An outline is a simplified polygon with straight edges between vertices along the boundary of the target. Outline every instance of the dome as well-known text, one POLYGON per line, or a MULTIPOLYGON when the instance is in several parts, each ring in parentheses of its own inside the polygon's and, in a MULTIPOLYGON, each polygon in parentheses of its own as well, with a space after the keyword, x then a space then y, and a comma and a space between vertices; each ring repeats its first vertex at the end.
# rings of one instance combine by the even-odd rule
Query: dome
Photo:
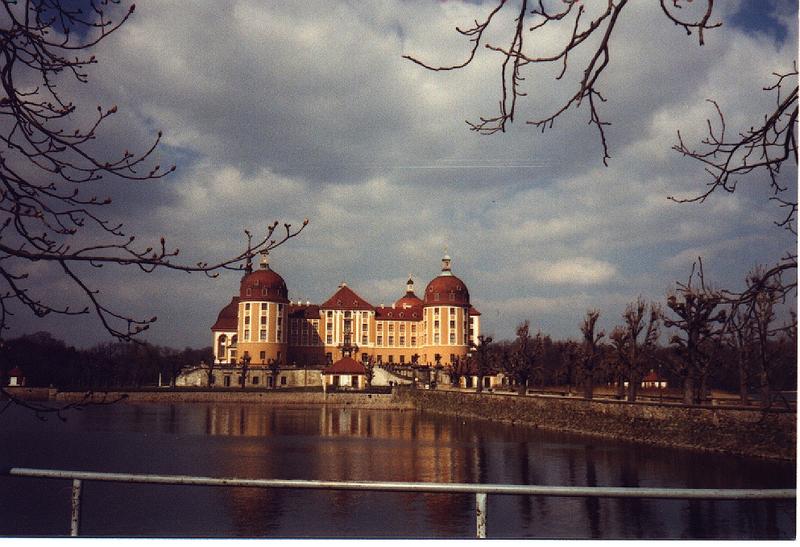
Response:
POLYGON ((214 331, 236 331, 237 327, 239 297, 233 297, 230 303, 223 308, 218 315, 217 320, 211 328, 214 331))
POLYGON ((452 274, 450 264, 452 259, 446 253, 442 260, 442 273, 431 281, 426 288, 424 296, 424 303, 426 306, 447 305, 457 305, 470 306, 469 293, 464 283, 459 278, 452 274))
POLYGON ((423 306, 423 301, 414 293, 413 280, 410 275, 407 284, 407 289, 405 295, 400 298, 395 302, 394 307, 398 309, 408 309, 423 306))
POLYGON ((264 250, 261 254, 260 266, 258 270, 252 272, 249 259, 246 270, 246 275, 242 278, 240 286, 240 296, 241 300, 253 301, 264 301, 288 303, 288 291, 284 280, 279 274, 270 269, 268 259, 268 255, 264 250))
POLYGON ((468 288, 457 276, 451 275, 441 275, 433 279, 428 285, 425 291, 424 302, 425 306, 448 305, 470 306, 468 288))

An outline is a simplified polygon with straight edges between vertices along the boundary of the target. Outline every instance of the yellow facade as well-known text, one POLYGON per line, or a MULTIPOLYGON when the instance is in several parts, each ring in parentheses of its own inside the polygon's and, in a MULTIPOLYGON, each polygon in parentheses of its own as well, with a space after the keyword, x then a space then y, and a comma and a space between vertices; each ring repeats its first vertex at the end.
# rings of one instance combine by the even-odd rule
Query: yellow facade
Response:
MULTIPOLYGON (((240 362, 246 354, 254 364, 276 359, 283 365, 313 366, 334 362, 341 354, 341 348, 348 343, 358 347, 353 355, 357 360, 383 364, 407 365, 415 362, 420 365, 436 365, 448 365, 455 359, 465 357, 480 332, 480 313, 470 305, 468 292, 462 282, 449 271, 450 258, 443 259, 442 274, 429 283, 424 300, 414 294, 413 281, 409 279, 404 296, 390 306, 372 306, 343 283, 327 301, 317 306, 309 302, 269 301, 254 287, 248 294, 248 274, 243 279, 243 288, 237 303, 236 297, 221 313, 212 331, 215 360, 220 363, 240 362), (250 298, 251 293, 258 296, 257 300, 250 298)), ((283 300, 280 293, 272 300, 283 300)))

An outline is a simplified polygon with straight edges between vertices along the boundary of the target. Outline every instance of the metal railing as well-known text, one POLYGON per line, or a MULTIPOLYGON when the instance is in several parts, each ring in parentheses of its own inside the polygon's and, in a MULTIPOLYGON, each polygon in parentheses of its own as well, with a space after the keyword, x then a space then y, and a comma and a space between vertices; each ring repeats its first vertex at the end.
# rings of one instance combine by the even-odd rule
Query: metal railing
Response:
POLYGON ((301 480, 222 478, 174 475, 156 475, 37 469, 16 467, 8 470, 8 475, 15 476, 72 480, 70 536, 79 536, 80 526, 82 482, 87 481, 229 487, 243 487, 330 490, 475 494, 476 538, 486 538, 487 496, 491 494, 566 497, 638 498, 645 499, 694 499, 717 500, 791 499, 796 497, 796 489, 694 489, 582 486, 554 486, 487 484, 400 482, 346 481, 323 481, 301 480))

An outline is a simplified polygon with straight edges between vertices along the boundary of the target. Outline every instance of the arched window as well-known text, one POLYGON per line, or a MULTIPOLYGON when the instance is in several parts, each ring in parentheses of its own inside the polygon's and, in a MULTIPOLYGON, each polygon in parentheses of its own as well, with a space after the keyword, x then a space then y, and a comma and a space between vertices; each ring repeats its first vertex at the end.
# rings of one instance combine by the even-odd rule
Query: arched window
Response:
POLYGON ((218 338, 217 347, 217 359, 220 361, 225 360, 225 350, 227 339, 227 335, 223 334, 218 338))

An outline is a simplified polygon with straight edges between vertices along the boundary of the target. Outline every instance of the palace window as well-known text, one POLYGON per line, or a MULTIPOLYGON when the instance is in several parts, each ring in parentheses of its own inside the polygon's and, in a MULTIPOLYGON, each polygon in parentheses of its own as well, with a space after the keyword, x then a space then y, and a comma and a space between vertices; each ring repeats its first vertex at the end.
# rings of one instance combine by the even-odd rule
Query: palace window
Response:
POLYGON ((434 315, 437 316, 438 316, 440 312, 439 308, 434 308, 434 315))
POLYGON ((393 335, 389 335, 388 340, 388 345, 390 346, 394 345, 394 337, 393 335))
POLYGON ((362 323, 362 331, 367 331, 368 329, 368 325, 366 323, 362 323))
POLYGON ((440 320, 435 320, 434 323, 434 327, 435 329, 439 329, 440 326, 439 321, 440 320))
POLYGON ((394 362, 394 357, 393 355, 389 355, 388 358, 388 363, 391 364, 394 362))
POLYGON ((249 329, 245 329, 244 332, 244 339, 247 341, 251 340, 250 339, 250 331, 249 329))
POLYGON ((287 385, 287 377, 285 376, 281 376, 280 379, 280 385, 284 386, 287 385))
POLYGON ((380 335, 378 335, 376 339, 376 344, 378 345, 382 345, 383 341, 383 337, 380 335))
POLYGON ((261 329, 260 332, 260 341, 266 341, 267 339, 267 330, 265 329, 261 329))
POLYGON ((365 333, 362 337, 361 342, 362 340, 362 345, 367 345, 368 343, 368 337, 365 333))
POLYGON ((331 334, 328 334, 326 337, 326 343, 328 344, 332 344, 333 342, 333 338, 331 334))
POLYGON ((405 336, 401 335, 399 338, 399 342, 400 346, 404 346, 405 344, 405 336))
POLYGON ((245 311, 250 311, 250 303, 245 303, 244 307, 245 311))
POLYGON ((412 333, 416 333, 416 324, 412 324, 411 327, 411 331, 412 333))
POLYGON ((437 344, 439 343, 439 334, 437 333, 435 334, 434 335, 434 343, 437 344))
POLYGON ((259 376, 253 376, 251 382, 254 385, 258 385, 260 380, 259 376))
POLYGON ((417 338, 414 336, 412 336, 411 339, 411 344, 412 346, 416 346, 417 344, 417 338))
POLYGON ((405 356, 400 354, 399 359, 400 364, 404 364, 405 362, 405 356))
POLYGON ((449 340, 450 344, 455 344, 456 338, 456 336, 454 332, 451 332, 449 335, 449 340))
POLYGON ((259 357, 262 362, 266 360, 266 352, 264 351, 260 351, 260 353, 259 357))
POLYGON ((244 318, 244 323, 247 325, 251 324, 250 323, 250 316, 248 315, 247 314, 244 318))

